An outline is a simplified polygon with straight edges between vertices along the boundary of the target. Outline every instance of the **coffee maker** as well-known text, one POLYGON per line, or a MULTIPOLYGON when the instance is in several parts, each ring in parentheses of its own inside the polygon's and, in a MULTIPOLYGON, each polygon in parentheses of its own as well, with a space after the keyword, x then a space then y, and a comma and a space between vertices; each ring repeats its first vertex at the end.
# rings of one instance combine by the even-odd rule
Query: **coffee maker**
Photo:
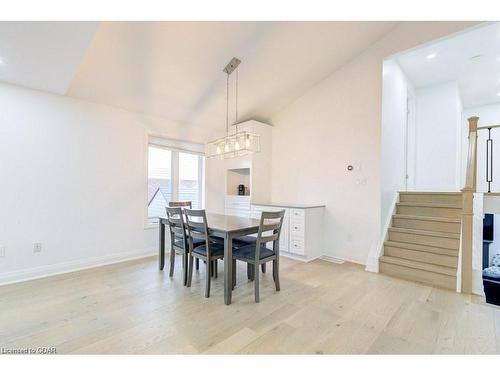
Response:
POLYGON ((243 184, 239 184, 241 185, 238 185, 238 195, 245 195, 245 186, 243 184))

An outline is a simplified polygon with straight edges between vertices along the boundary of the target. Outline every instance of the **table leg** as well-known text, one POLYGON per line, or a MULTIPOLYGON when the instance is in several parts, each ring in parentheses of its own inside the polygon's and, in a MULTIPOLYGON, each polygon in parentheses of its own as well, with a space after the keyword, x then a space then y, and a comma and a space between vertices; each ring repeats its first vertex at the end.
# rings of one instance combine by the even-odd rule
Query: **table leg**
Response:
POLYGON ((230 305, 232 297, 232 241, 232 237, 230 234, 226 234, 224 241, 224 301, 226 305, 230 305))
POLYGON ((164 269, 165 259, 165 224, 163 224, 160 219, 159 226, 159 270, 163 270, 164 269))

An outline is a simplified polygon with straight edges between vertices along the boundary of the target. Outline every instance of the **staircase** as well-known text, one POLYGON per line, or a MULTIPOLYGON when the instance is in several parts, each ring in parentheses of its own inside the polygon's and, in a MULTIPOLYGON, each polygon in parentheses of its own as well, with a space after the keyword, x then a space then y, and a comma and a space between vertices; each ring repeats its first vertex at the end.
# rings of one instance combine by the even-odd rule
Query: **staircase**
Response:
POLYGON ((401 192, 392 220, 392 224, 388 231, 384 247, 384 254, 379 260, 379 271, 387 275, 449 289, 456 290, 456 278, 461 229, 462 197, 461 193, 401 192))

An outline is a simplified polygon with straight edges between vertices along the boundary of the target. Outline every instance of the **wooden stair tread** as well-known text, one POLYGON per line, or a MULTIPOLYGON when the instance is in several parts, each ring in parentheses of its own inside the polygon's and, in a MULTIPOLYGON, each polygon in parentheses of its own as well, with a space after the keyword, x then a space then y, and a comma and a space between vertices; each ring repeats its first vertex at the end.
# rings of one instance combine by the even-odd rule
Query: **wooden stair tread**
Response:
POLYGON ((435 273, 453 277, 456 277, 456 269, 449 267, 426 263, 400 258, 389 256, 381 256, 379 261, 387 263, 401 266, 435 273))
POLYGON ((399 200, 396 204, 395 211, 392 216, 392 226, 387 229, 387 237, 384 243, 385 254, 379 258, 380 272, 398 278, 449 289, 456 290, 460 238, 462 206, 462 192, 427 192, 421 191, 419 192, 399 192, 399 200))
POLYGON ((428 216, 411 215, 405 214, 395 214, 394 213, 393 218, 400 219, 409 219, 414 220, 433 221, 444 222, 455 223, 461 223, 461 219, 459 218, 446 217, 428 216))
POLYGON ((451 249, 432 246, 417 244, 404 242, 394 241, 384 241, 384 246, 399 248, 416 251, 427 252, 432 253, 438 255, 443 255, 447 256, 458 257, 458 249, 455 250, 451 249))
POLYGON ((463 209, 461 205, 452 204, 434 203, 430 203, 424 202, 426 203, 418 202, 399 202, 395 204, 398 206, 423 207, 440 208, 463 209))
POLYGON ((449 238, 456 239, 460 239, 460 234, 456 233, 445 232, 435 231, 421 230, 405 228, 395 227, 390 227, 388 232, 395 232, 412 234, 428 236, 437 237, 449 238))

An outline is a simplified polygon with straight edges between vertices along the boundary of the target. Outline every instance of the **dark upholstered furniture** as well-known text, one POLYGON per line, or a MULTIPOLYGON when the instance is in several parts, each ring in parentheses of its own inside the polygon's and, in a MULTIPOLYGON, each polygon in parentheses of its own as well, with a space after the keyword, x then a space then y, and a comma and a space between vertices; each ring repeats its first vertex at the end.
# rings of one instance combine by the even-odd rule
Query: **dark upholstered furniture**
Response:
POLYGON ((498 254, 493 257, 491 262, 491 266, 483 270, 483 285, 487 303, 495 304, 500 306, 500 254, 498 254))

